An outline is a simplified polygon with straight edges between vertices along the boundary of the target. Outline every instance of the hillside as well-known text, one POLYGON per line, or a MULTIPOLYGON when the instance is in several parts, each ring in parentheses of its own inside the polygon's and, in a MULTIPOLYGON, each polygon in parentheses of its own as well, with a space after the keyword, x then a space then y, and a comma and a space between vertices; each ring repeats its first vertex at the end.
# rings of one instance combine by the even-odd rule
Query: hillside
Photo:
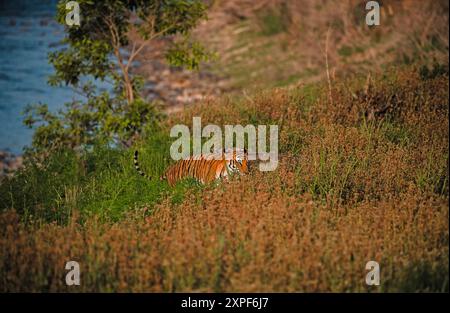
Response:
POLYGON ((387 72, 367 85, 365 78, 335 81, 330 95, 326 82, 300 87, 267 90, 242 99, 224 98, 194 105, 183 113, 172 115, 159 130, 154 129, 135 147, 141 151, 143 168, 151 175, 158 177, 167 164, 169 127, 177 123, 191 124, 193 116, 201 116, 204 123, 280 124, 280 164, 275 172, 259 172, 254 165, 251 174, 221 184, 202 187, 190 180, 173 188, 158 180, 149 181, 137 175, 132 165, 133 148, 126 151, 100 147, 85 156, 86 172, 81 178, 75 170, 77 163, 73 153, 68 151, 52 157, 45 168, 31 165, 0 187, 3 211, 1 217, 0 291, 73 291, 60 279, 67 259, 74 259, 83 264, 83 283, 76 291, 387 291, 448 291, 448 84, 448 74, 424 75, 413 69, 387 72), (382 284, 378 288, 364 285, 365 263, 375 259, 382 268, 382 284))
POLYGON ((147 82, 144 94, 151 99, 162 99, 167 110, 171 112, 198 100, 223 94, 238 94, 267 88, 309 83, 342 77, 349 77, 381 73, 392 66, 399 67, 419 64, 431 67, 435 64, 448 64, 448 1, 386 1, 381 7, 381 26, 369 28, 365 23, 365 2, 356 0, 340 1, 327 1, 307 0, 297 1, 275 0, 260 0, 257 5, 251 0, 212 0, 207 19, 194 31, 194 37, 216 55, 215 59, 203 65, 199 73, 165 66, 161 51, 165 41, 148 48, 135 71, 144 76, 147 82))
MULTIPOLYGON (((117 95, 106 93, 97 98, 89 94, 85 111, 78 101, 71 107, 64 123, 43 109, 44 127, 37 130, 39 149, 27 151, 19 169, 8 154, 0 154, 15 171, 0 179, 0 292, 449 292, 449 85, 448 48, 448 1, 382 1, 381 26, 368 28, 365 24, 364 1, 270 0, 208 0, 208 18, 194 29, 193 36, 217 57, 202 64, 198 72, 164 64, 162 51, 177 37, 172 34, 151 42, 133 65, 132 72, 143 76, 143 97, 130 98, 139 82, 117 95), (275 171, 259 172, 258 161, 251 161, 249 174, 204 185, 193 179, 182 179, 173 186, 159 178, 172 163, 170 148, 175 139, 169 135, 174 124, 192 127, 194 117, 201 117, 202 125, 277 125, 279 130, 279 164, 275 171), (80 263, 81 285, 67 286, 65 263, 72 260, 80 263), (378 261, 381 271, 380 286, 366 285, 367 262, 378 261), (132 158, 138 150, 140 167, 151 179, 139 176, 132 158), (88 137, 100 129, 98 137, 88 137), (123 140, 108 140, 115 136, 123 140)), ((105 71, 110 69, 102 51, 109 47, 90 40, 85 47, 76 42, 73 57, 81 51, 86 69, 100 59, 105 71), (92 45, 98 54, 90 56, 92 45)), ((80 66, 64 56, 58 59, 59 75, 77 81, 80 66)), ((136 33, 129 32, 128 54, 136 39, 136 33)), ((92 19, 98 18, 96 9, 100 2, 92 2, 92 19)), ((95 68, 87 72, 101 76, 105 73, 95 68)), ((118 7, 126 7, 129 1, 118 1, 118 7)))

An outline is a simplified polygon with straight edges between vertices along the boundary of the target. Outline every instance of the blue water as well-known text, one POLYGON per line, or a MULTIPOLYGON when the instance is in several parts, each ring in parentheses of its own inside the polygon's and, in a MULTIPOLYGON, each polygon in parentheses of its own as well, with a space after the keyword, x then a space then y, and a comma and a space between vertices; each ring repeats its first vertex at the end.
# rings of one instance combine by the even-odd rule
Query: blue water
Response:
POLYGON ((31 144, 32 131, 23 125, 23 117, 21 113, 27 104, 36 103, 46 103, 52 111, 63 107, 64 103, 78 98, 74 92, 68 87, 55 88, 48 85, 47 80, 53 69, 47 60, 48 53, 58 48, 58 43, 64 36, 63 27, 54 21, 57 0, 0 0, 0 150, 6 150, 20 155, 24 146, 31 144))

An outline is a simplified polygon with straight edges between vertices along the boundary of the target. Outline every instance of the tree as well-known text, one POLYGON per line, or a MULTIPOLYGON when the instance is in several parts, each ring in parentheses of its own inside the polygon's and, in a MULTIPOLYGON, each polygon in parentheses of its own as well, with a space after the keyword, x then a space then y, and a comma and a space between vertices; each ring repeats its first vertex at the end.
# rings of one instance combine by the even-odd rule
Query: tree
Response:
POLYGON ((65 25, 67 0, 58 2, 57 11, 57 21, 65 26, 66 36, 63 40, 63 48, 48 55, 55 72, 49 79, 49 84, 54 86, 69 85, 78 93, 84 96, 85 101, 78 100, 66 103, 66 109, 56 113, 50 112, 45 104, 29 106, 26 111, 25 125, 36 128, 33 138, 32 151, 49 151, 62 146, 74 149, 86 147, 98 140, 129 145, 134 135, 138 134, 147 123, 157 123, 161 116, 152 103, 148 103, 141 97, 139 92, 143 84, 142 78, 130 74, 131 66, 143 49, 154 41, 160 38, 168 38, 170 43, 165 52, 167 61, 174 65, 197 69, 201 61, 206 60, 208 56, 203 47, 190 38, 190 32, 201 20, 206 18, 206 5, 201 0, 109 0, 103 1, 79 0, 80 16, 80 25, 65 25), (99 91, 92 79, 110 82, 112 87, 109 91, 99 91), (130 41, 130 32, 138 34, 140 40, 130 41))

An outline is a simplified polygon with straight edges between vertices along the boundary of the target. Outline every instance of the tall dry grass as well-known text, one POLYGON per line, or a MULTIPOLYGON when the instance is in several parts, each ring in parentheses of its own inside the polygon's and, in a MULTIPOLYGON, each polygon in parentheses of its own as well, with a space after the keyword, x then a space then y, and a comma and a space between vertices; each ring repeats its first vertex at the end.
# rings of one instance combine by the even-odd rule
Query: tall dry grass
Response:
POLYGON ((81 228, 73 219, 71 226, 63 227, 54 224, 26 226, 18 222, 18 216, 11 212, 2 214, 2 267, 1 291, 261 291, 427 291, 445 291, 448 287, 448 207, 446 201, 432 198, 410 191, 396 200, 364 201, 350 207, 342 206, 331 208, 324 204, 314 202, 309 194, 295 196, 295 178, 283 165, 279 172, 283 176, 256 174, 213 190, 205 190, 201 196, 190 196, 181 207, 172 207, 166 203, 158 208, 155 214, 144 219, 133 217, 115 225, 96 224, 94 220, 81 228), (65 261, 76 260, 81 264, 81 285, 77 287, 65 287, 65 261), (381 266, 381 287, 370 288, 365 285, 365 263, 375 259, 381 266))
POLYGON ((276 123, 280 126, 280 163, 277 171, 266 173, 258 172, 254 163, 251 174, 219 185, 190 189, 180 204, 167 197, 154 206, 142 206, 130 211, 118 222, 106 222, 94 216, 83 219, 73 212, 67 225, 29 219, 25 223, 13 209, 0 213, 0 291, 155 291, 352 291, 360 292, 407 291, 448 291, 449 215, 448 200, 448 74, 424 78, 416 69, 391 73, 387 78, 374 77, 368 85, 365 80, 334 82, 332 91, 333 105, 329 101, 327 85, 274 90, 256 94, 246 99, 223 99, 198 105, 168 120, 168 125, 181 122, 192 123, 192 116, 201 116, 203 123, 213 122, 217 124, 276 123), (65 261, 77 260, 81 267, 81 286, 65 286, 65 261), (380 263, 382 285, 369 287, 365 285, 366 263, 372 259, 380 263))

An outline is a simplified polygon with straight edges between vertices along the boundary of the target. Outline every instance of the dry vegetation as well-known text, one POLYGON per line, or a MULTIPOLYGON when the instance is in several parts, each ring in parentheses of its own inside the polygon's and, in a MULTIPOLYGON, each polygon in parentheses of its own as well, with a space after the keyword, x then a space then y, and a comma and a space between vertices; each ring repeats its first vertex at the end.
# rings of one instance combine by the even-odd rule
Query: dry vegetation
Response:
POLYGON ((406 69, 366 80, 334 81, 330 92, 328 84, 276 89, 256 94, 244 99, 224 98, 196 105, 179 115, 170 116, 167 127, 180 122, 191 123, 193 116, 202 116, 202 123, 213 122, 217 124, 277 123, 281 126, 280 138, 281 160, 277 171, 265 173, 253 169, 252 174, 217 186, 189 188, 182 201, 176 201, 168 194, 157 204, 145 205, 126 211, 119 222, 105 222, 94 215, 87 219, 78 214, 75 206, 67 223, 46 222, 29 216, 26 221, 15 210, 4 210, 0 216, 0 291, 346 291, 449 291, 448 128, 448 74, 427 76, 414 69, 406 69), (64 282, 64 263, 74 259, 81 264, 81 286, 68 288, 64 282), (381 269, 381 287, 365 286, 365 264, 370 260, 379 261, 381 269))
POLYGON ((339 1, 319 0, 260 0, 256 5, 254 0, 215 0, 209 14, 209 19, 200 26, 197 31, 198 37, 207 42, 209 47, 217 52, 219 56, 214 73, 228 81, 228 87, 240 89, 245 88, 280 86, 300 82, 316 82, 325 78, 326 54, 332 76, 343 76, 383 69, 392 65, 409 64, 419 61, 430 65, 435 62, 443 63, 448 62, 448 1, 394 0, 379 1, 381 8, 381 27, 368 27, 365 22, 367 0, 343 0, 339 1))
POLYGON ((252 90, 323 81, 327 76, 326 66, 328 62, 330 77, 351 77, 355 75, 365 75, 369 72, 381 72, 392 66, 410 65, 417 62, 431 66, 436 63, 448 63, 448 0, 387 0, 381 1, 381 27, 369 27, 365 24, 366 0, 295 0, 241 0, 211 0, 207 20, 201 23, 194 33, 194 37, 203 43, 209 51, 216 53, 217 57, 196 72, 170 67, 166 64, 162 53, 165 40, 159 41, 145 49, 138 66, 134 70, 146 79, 144 94, 148 99, 160 99, 167 112, 179 111, 186 105, 207 97, 214 97, 224 93, 240 93, 243 89, 252 90))

